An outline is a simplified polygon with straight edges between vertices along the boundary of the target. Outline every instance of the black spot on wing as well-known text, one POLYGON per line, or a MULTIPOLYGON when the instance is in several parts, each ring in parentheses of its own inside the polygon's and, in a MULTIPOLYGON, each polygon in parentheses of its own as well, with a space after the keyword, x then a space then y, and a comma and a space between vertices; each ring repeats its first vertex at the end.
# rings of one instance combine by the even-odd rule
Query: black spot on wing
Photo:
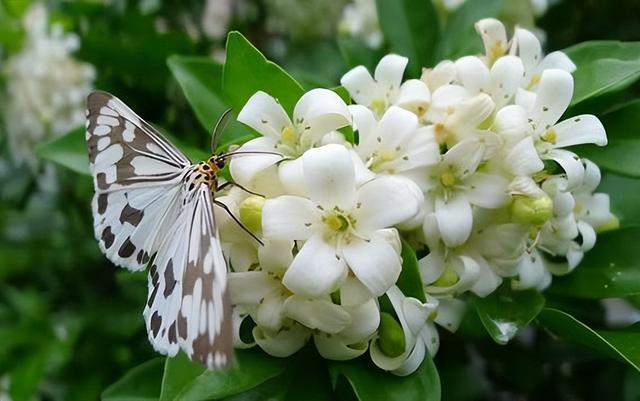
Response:
POLYGON ((156 312, 154 312, 151 318, 150 325, 154 337, 156 337, 157 336, 161 326, 162 322, 162 317, 158 314, 157 310, 156 312))
POLYGON ((106 212, 106 210, 108 203, 108 195, 105 193, 103 193, 98 195, 97 199, 98 213, 102 215, 106 212))
POLYGON ((152 307, 153 304, 158 291, 159 286, 154 286, 153 290, 152 291, 149 296, 148 303, 147 302, 148 307, 152 307))
POLYGON ((130 237, 128 237, 121 246, 119 250, 118 251, 118 255, 123 258, 127 258, 131 256, 135 252, 136 248, 134 244, 130 241, 130 237))
POLYGON ((165 298, 169 297, 172 294, 177 282, 174 275, 172 258, 171 260, 170 258, 165 269, 164 275, 165 281, 165 288, 163 294, 165 298))
POLYGON ((112 246, 115 239, 115 235, 113 234, 111 230, 111 226, 107 226, 103 231, 101 235, 101 238, 103 242, 106 249, 108 249, 112 246))
POLYGON ((125 222, 129 223, 135 227, 139 224, 144 215, 144 211, 132 207, 128 204, 126 204, 121 213, 120 217, 120 221, 123 225, 125 222))
POLYGON ((176 323, 174 320, 174 322, 169 328, 168 337, 169 343, 173 344, 177 343, 177 330, 176 323))

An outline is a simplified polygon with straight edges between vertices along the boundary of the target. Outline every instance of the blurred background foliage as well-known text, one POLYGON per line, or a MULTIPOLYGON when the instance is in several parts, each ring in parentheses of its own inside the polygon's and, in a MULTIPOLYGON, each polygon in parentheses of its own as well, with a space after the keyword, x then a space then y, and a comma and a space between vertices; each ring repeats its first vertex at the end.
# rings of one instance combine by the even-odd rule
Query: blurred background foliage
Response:
MULTIPOLYGON (((90 202, 93 190, 89 176, 77 173, 85 168, 77 149, 49 156, 66 167, 33 156, 30 162, 16 155, 10 144, 9 114, 0 112, 0 400, 54 400, 83 401, 99 399, 102 391, 132 368, 156 356, 147 341, 141 313, 147 291, 146 273, 130 273, 113 266, 102 256, 93 237, 90 202)), ((340 76, 354 65, 374 66, 385 49, 383 39, 351 35, 341 19, 347 0, 232 0, 217 8, 208 1, 113 0, 53 1, 46 2, 50 22, 78 36, 80 45, 73 56, 95 67, 95 87, 113 93, 196 155, 208 154, 210 121, 218 118, 191 107, 190 90, 219 88, 222 82, 207 81, 210 72, 220 71, 227 31, 239 30, 268 57, 290 72, 305 88, 337 86, 340 76), (169 59, 172 55, 208 57, 219 64, 184 57, 169 59)), ((538 319, 547 329, 528 328, 506 347, 496 344, 486 332, 476 313, 469 313, 460 333, 453 335, 442 332, 442 346, 435 360, 440 375, 443 400, 640 400, 640 375, 629 365, 549 334, 568 319, 548 308, 538 319)), ((481 50, 470 21, 493 14, 510 23, 533 27, 546 36, 546 49, 562 49, 583 41, 601 39, 640 41, 640 3, 636 0, 563 0, 550 3, 545 14, 537 18, 527 0, 470 0, 457 11, 448 10, 445 2, 434 2, 440 26, 425 26, 425 59, 436 60, 481 50), (439 33, 440 41, 429 43, 429 36, 439 33)), ((10 74, 5 74, 10 59, 21 51, 27 39, 22 20, 32 3, 27 0, 1 0, 0 5, 0 90, 5 94, 10 74)), ((600 191, 612 194, 612 208, 626 228, 640 224, 638 172, 609 169, 605 174, 600 191)), ((547 294, 546 307, 556 307, 597 328, 612 324, 601 301, 587 296, 570 297, 566 288, 577 288, 573 282, 560 283, 547 294)), ((628 92, 615 92, 577 106, 599 115, 639 94, 637 83, 628 92)), ((631 329, 626 355, 640 365, 640 333, 631 329)), ((640 300, 632 291, 627 293, 623 323, 631 323, 640 300)), ((633 249, 639 231, 627 231, 627 246, 633 249)), ((629 138, 637 140, 640 130, 628 121, 629 138)), ((161 374, 161 364, 151 361, 144 368, 161 374)), ((0 96, 0 110, 5 110, 12 99, 7 95, 0 96)), ((46 157, 52 148, 42 147, 30 151, 46 157)), ((64 132, 50 132, 44 143, 64 132)), ((637 141, 624 143, 640 151, 637 141)), ((84 136, 81 128, 75 137, 84 136)))

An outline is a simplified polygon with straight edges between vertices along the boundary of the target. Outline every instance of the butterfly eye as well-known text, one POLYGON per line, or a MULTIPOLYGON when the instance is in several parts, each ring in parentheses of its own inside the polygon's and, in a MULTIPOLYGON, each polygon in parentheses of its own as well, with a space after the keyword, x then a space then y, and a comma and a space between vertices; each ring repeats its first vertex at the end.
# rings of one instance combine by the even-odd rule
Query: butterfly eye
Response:
POLYGON ((222 158, 220 158, 216 160, 216 165, 219 169, 223 169, 225 166, 225 160, 222 158))

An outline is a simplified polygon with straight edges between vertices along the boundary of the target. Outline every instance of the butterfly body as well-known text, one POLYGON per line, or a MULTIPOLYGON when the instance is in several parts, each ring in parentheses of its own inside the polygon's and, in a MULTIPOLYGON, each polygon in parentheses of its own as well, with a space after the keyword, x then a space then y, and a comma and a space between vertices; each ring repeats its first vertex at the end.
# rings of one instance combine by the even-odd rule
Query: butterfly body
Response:
POLYGON ((214 155, 207 160, 194 164, 159 133, 114 96, 104 92, 94 92, 88 96, 87 113, 87 141, 91 171, 94 178, 95 195, 92 203, 95 236, 103 253, 114 263, 132 270, 141 270, 149 265, 149 293, 144 315, 150 342, 157 351, 173 356, 182 348, 192 359, 204 362, 210 369, 228 365, 232 355, 231 314, 226 285, 226 262, 223 256, 213 213, 214 196, 219 187, 216 173, 224 166, 224 159, 214 155))

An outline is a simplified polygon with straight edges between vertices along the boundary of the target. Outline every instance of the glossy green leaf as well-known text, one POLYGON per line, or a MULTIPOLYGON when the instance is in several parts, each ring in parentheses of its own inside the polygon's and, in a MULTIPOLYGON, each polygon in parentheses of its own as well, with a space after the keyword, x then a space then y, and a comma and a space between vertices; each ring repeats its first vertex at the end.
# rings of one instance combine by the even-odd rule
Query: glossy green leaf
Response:
POLYGON ((19 401, 27 401, 33 399, 45 371, 47 359, 47 353, 42 350, 23 356, 17 366, 13 368, 9 375, 9 394, 12 400, 19 401))
POLYGON ((343 376, 349 383, 359 401, 376 401, 380 400, 391 401, 439 401, 441 397, 440 381, 436 367, 431 358, 427 356, 417 371, 406 377, 395 376, 372 365, 367 358, 361 358, 345 362, 330 362, 329 366, 334 385, 339 376, 343 376))
POLYGON ((609 173, 604 173, 598 191, 609 194, 611 206, 611 210, 619 220, 621 227, 640 225, 640 203, 636 194, 640 193, 640 178, 631 178, 609 173))
POLYGON ((36 154, 40 157, 54 162, 81 174, 90 175, 89 166, 88 151, 85 138, 85 129, 82 127, 73 130, 66 134, 39 145, 36 149, 36 154))
POLYGON ((640 42, 598 41, 582 42, 564 50, 576 65, 578 69, 574 72, 575 88, 572 106, 588 99, 625 88, 640 78, 640 42))
POLYGON ((525 327, 539 314, 543 307, 545 302, 544 298, 537 290, 512 290, 508 281, 491 294, 484 298, 475 297, 473 303, 482 323, 485 327, 487 331, 498 344, 505 344, 515 336, 521 329, 525 327))
POLYGON ((167 359, 160 398, 161 401, 179 400, 184 401, 202 401, 227 397, 253 388, 282 373, 285 366, 284 359, 271 357, 260 350, 255 349, 251 350, 235 350, 236 361, 233 367, 226 370, 207 370, 202 365, 192 362, 182 353, 175 357, 167 359))
POLYGON ((502 8, 504 0, 485 0, 481 2, 477 1, 466 1, 453 12, 449 17, 443 30, 440 41, 438 42, 437 59, 456 59, 465 55, 483 53, 482 42, 480 36, 476 33, 474 25, 477 21, 483 18, 496 17, 502 8))
POLYGON ((265 58, 241 33, 235 31, 228 33, 226 49, 226 62, 223 69, 223 89, 230 106, 235 110, 240 110, 254 93, 261 90, 278 99, 287 112, 291 114, 296 103, 303 93, 303 88, 285 71, 281 67, 265 58))
POLYGON ((164 358, 155 358, 144 363, 134 368, 127 373, 119 380, 110 386, 102 393, 101 400, 104 401, 154 401, 158 400, 162 376, 164 362, 164 358))
POLYGON ((586 254, 581 264, 569 275, 555 278, 553 284, 548 290, 553 293, 565 296, 584 298, 594 298, 623 297, 640 294, 640 249, 637 245, 638 238, 640 238, 640 227, 631 227, 599 234, 595 247, 586 254))
POLYGON ((578 343, 608 355, 614 358, 620 359, 630 364, 631 366, 640 371, 640 326, 636 325, 625 329, 614 331, 608 330, 598 331, 594 330, 572 316, 564 312, 557 309, 545 308, 540 314, 538 318, 539 323, 552 333, 566 340, 578 343))
POLYGON ((377 10, 380 26, 391 51, 409 58, 408 72, 411 77, 419 77, 422 67, 428 66, 432 64, 439 33, 439 24, 436 12, 430 0, 376 0, 377 10))
POLYGON ((601 120, 606 130, 609 144, 605 147, 599 147, 592 145, 585 145, 577 148, 577 152, 581 155, 595 162, 603 169, 620 174, 631 176, 640 177, 640 160, 637 156, 640 152, 640 100, 635 100, 621 108, 603 115, 601 120))
POLYGON ((415 251, 413 249, 407 242, 403 240, 401 253, 402 261, 402 270, 396 284, 406 297, 414 297, 422 302, 426 302, 426 297, 418 267, 418 263, 415 251))
POLYGON ((222 65, 208 57, 180 56, 175 55, 168 58, 167 64, 200 122, 207 132, 211 131, 220 116, 227 108, 227 107, 219 95, 222 90, 222 65))

